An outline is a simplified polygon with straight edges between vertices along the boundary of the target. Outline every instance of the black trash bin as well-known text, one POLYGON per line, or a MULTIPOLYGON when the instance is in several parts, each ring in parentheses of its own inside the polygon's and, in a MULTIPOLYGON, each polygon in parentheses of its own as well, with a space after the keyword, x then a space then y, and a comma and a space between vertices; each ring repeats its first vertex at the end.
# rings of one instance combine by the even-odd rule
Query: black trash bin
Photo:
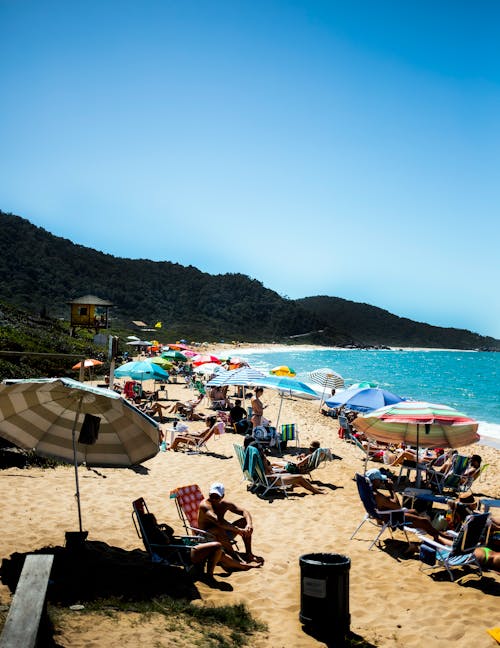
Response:
POLYGON ((342 639, 350 632, 349 594, 349 582, 350 558, 342 555, 329 553, 312 553, 301 556, 299 560, 301 572, 301 599, 300 620, 304 625, 317 630, 331 638, 342 639))

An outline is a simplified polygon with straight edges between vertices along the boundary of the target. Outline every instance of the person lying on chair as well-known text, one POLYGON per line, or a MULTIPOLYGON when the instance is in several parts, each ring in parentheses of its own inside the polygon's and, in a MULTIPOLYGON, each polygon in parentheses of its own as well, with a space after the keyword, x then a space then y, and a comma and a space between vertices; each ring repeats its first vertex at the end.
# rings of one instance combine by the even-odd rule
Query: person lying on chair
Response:
MULTIPOLYGON (((379 470, 374 468, 367 471, 365 477, 369 479, 372 489, 376 504, 377 510, 390 510, 401 509, 402 507, 397 497, 392 480, 391 480, 379 470), (380 492, 381 488, 389 490, 389 496, 380 492)), ((405 518, 416 528, 421 529, 433 537, 433 539, 443 544, 453 544, 449 536, 442 534, 432 526, 431 521, 414 509, 405 509, 405 518)))
MULTIPOLYGON (((211 416, 206 418, 205 422, 207 427, 200 432, 194 432, 184 431, 180 434, 176 435, 172 443, 169 447, 169 451, 170 450, 176 451, 179 445, 184 444, 191 442, 200 440, 203 436, 208 435, 210 431, 218 425, 218 421, 216 416, 211 416)), ((179 429, 179 424, 176 428, 179 429)))
MULTIPOLYGON (((260 567, 262 563, 243 563, 231 557, 224 551, 221 543, 216 541, 198 543, 190 547, 189 555, 192 565, 202 565, 206 562, 206 571, 208 579, 212 580, 214 577, 214 571, 216 564, 221 566, 226 570, 230 571, 237 570, 245 570, 260 567)), ((151 544, 160 545, 167 547, 175 540, 173 529, 168 525, 158 523, 154 514, 150 513, 146 513, 142 518, 143 527, 151 544)))
POLYGON ((205 416, 194 412, 195 408, 200 404, 204 397, 202 393, 197 398, 186 402, 181 402, 179 401, 173 404, 167 411, 174 414, 179 414, 186 417, 189 421, 204 420, 205 416))

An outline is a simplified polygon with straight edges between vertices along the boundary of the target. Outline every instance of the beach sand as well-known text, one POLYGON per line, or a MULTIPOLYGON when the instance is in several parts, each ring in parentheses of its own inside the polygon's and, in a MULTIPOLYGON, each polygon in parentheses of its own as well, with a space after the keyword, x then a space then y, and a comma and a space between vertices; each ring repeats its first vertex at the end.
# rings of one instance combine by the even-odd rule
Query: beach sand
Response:
MULTIPOLYGON (((249 510, 254 518, 254 551, 265 558, 264 567, 223 577, 217 568, 216 578, 225 588, 216 589, 197 581, 196 586, 202 599, 196 604, 230 604, 244 601, 254 616, 268 625, 268 630, 250 641, 257 647, 309 647, 325 645, 304 632, 299 621, 300 601, 300 555, 312 552, 331 552, 351 558, 350 581, 351 631, 375 647, 468 646, 491 648, 494 642, 485 630, 500 624, 499 604, 500 575, 485 571, 483 579, 462 585, 420 572, 418 558, 402 558, 404 536, 396 534, 394 542, 385 533, 383 548, 367 549, 376 529, 367 523, 354 540, 349 539, 364 514, 353 479, 355 472, 363 470, 362 451, 338 438, 336 420, 320 415, 318 402, 286 398, 283 404, 281 421, 298 423, 302 448, 315 438, 344 459, 327 463, 312 475, 325 489, 325 494, 313 495, 299 489, 287 499, 265 500, 247 491, 232 443, 242 443, 242 436, 227 433, 208 442, 209 452, 199 454, 165 451, 143 464, 144 470, 98 469, 98 473, 81 468, 80 486, 84 528, 89 530, 89 539, 127 550, 144 549, 131 521, 131 502, 142 495, 158 518, 182 532, 174 501, 169 498, 170 489, 196 482, 206 494, 212 481, 224 481, 228 499, 249 510)), ((63 546, 65 530, 77 530, 74 473, 70 466, 47 470, 9 468, 0 471, 1 558, 7 558, 15 552, 28 552, 50 545, 63 546)), ((148 621, 138 621, 134 613, 123 613, 114 618, 89 614, 68 619, 57 638, 60 646, 154 645, 159 646, 190 646, 196 640, 190 635, 179 631, 153 615, 148 621)), ((476 495, 500 498, 500 486, 498 481, 499 451, 489 447, 475 446, 464 449, 466 455, 478 451, 490 465, 473 489, 476 495)), ((276 420, 280 397, 266 389, 263 399, 268 418, 276 420)), ((168 386, 169 400, 186 400, 193 395, 182 383, 168 386)), ((0 585, 0 604, 7 605, 12 597, 8 587, 0 585)), ((202 423, 189 424, 194 431, 204 427, 202 423)))

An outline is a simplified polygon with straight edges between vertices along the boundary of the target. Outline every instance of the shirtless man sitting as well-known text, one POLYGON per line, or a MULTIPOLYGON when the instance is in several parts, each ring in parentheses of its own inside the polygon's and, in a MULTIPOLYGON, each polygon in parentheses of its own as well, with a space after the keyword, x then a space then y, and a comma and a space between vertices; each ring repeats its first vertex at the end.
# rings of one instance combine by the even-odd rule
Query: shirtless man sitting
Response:
POLYGON ((224 501, 225 490, 223 483, 217 482, 210 485, 209 496, 201 502, 198 515, 198 527, 212 534, 221 545, 226 553, 236 559, 240 558, 231 545, 231 537, 241 534, 245 547, 244 563, 252 567, 259 567, 263 562, 262 558, 254 556, 251 545, 253 532, 252 519, 249 512, 228 501, 224 501), (232 523, 226 521, 225 516, 228 511, 242 516, 232 523))

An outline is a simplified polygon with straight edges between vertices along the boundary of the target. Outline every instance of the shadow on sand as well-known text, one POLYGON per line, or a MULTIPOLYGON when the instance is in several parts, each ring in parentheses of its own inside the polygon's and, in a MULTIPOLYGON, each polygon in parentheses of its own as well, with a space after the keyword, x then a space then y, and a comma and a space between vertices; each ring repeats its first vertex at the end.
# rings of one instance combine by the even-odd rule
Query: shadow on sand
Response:
MULTIPOLYGON (((165 595, 178 599, 194 600, 200 598, 199 592, 189 575, 180 567, 152 563, 150 558, 144 551, 138 550, 129 551, 97 541, 88 541, 73 549, 58 546, 39 549, 29 553, 46 553, 55 555, 47 595, 48 602, 69 605, 77 602, 90 601, 112 597, 120 597, 126 600, 149 600, 156 596, 165 595)), ((14 593, 27 553, 14 553, 8 558, 3 559, 0 570, 1 581, 14 593)))

